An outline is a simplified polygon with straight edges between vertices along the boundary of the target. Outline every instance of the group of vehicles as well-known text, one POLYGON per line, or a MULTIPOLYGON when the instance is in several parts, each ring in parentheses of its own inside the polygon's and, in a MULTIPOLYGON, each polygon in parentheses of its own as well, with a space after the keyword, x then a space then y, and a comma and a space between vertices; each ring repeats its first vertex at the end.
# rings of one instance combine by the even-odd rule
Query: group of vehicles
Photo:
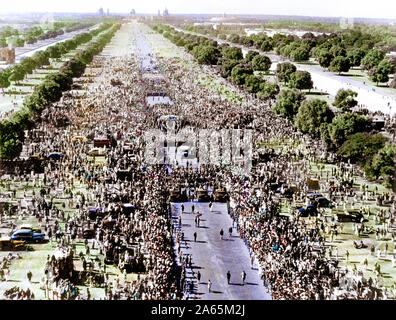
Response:
MULTIPOLYGON (((202 189, 198 189, 197 191, 196 189, 196 199, 200 202, 221 202, 225 203, 229 201, 230 199, 229 195, 227 191, 223 189, 217 189, 212 193, 210 193, 206 190, 202 189)), ((184 190, 180 188, 175 188, 169 191, 169 202, 185 202, 189 201, 186 190, 184 190)))
POLYGON ((18 230, 13 231, 9 239, 0 239, 0 251, 10 251, 25 250, 25 243, 41 243, 46 241, 46 236, 40 232, 41 230, 34 229, 31 225, 27 224, 22 224, 24 225, 19 226, 18 230))

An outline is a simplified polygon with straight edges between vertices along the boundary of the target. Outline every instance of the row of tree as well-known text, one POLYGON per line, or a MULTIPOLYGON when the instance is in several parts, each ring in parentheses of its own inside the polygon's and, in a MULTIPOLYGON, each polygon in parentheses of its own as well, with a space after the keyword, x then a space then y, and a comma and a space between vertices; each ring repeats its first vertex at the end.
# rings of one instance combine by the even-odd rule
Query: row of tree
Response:
POLYGON ((94 56, 101 52, 103 48, 111 39, 121 25, 117 24, 112 26, 109 30, 100 34, 98 38, 90 43, 86 48, 76 53, 74 57, 65 63, 58 72, 47 76, 42 83, 36 86, 33 93, 25 98, 22 108, 0 123, 0 158, 5 159, 13 159, 21 153, 24 136, 24 130, 31 128, 34 124, 34 117, 37 115, 50 104, 60 99, 64 91, 70 90, 74 77, 80 77, 83 73, 86 67, 92 60, 94 56))
POLYGON ((275 83, 268 81, 257 75, 257 72, 268 72, 272 63, 269 57, 260 54, 256 51, 249 51, 244 59, 241 49, 227 44, 219 46, 217 42, 202 36, 198 36, 177 31, 169 26, 163 25, 153 25, 152 28, 158 32, 162 33, 167 38, 178 46, 184 47, 187 51, 193 55, 199 64, 217 65, 223 77, 228 78, 235 84, 245 87, 249 92, 257 94, 257 96, 265 99, 270 98, 274 98, 279 92, 279 86, 275 83))
POLYGON ((66 32, 76 31, 77 30, 88 27, 93 25, 93 22, 62 21, 55 21, 50 28, 46 28, 43 26, 35 25, 31 27, 21 34, 18 29, 14 28, 10 26, 5 27, 0 35, 0 47, 5 47, 10 44, 14 47, 23 47, 26 43, 31 44, 35 43, 39 40, 42 40, 54 38, 66 32))
MULTIPOLYGON (((262 33, 258 34, 246 35, 231 34, 226 37, 220 34, 218 35, 219 39, 226 39, 234 43, 241 44, 245 46, 254 47, 265 52, 275 50, 277 54, 287 57, 296 62, 308 61, 311 57, 315 58, 322 67, 327 68, 332 72, 338 73, 347 72, 353 67, 361 67, 366 70, 372 81, 376 83, 387 83, 389 80, 389 75, 395 72, 396 60, 388 58, 385 51, 375 47, 382 43, 383 39, 376 34, 372 34, 366 30, 359 28, 355 28, 336 33, 327 34, 323 34, 316 36, 310 32, 305 34, 301 37, 293 35, 286 35, 277 33, 270 37, 262 33)), ((186 30, 204 33, 213 36, 208 27, 200 28, 187 26, 186 30)), ((396 80, 389 86, 396 87, 396 80)))
POLYGON ((112 24, 104 23, 97 29, 77 35, 72 39, 61 42, 47 48, 46 50, 38 51, 31 57, 27 57, 19 63, 0 71, 0 88, 5 88, 9 87, 12 81, 18 82, 24 79, 27 74, 31 74, 36 69, 50 64, 50 59, 58 59, 63 55, 75 49, 79 46, 88 42, 100 33, 112 26, 112 24))

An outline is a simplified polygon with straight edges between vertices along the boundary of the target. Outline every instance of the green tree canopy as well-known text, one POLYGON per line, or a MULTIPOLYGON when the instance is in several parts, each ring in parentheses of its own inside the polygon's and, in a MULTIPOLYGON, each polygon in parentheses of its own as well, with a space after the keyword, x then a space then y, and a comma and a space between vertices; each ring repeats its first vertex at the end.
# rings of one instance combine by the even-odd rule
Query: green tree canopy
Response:
POLYGON ((313 100, 306 101, 301 105, 295 118, 295 123, 297 127, 301 132, 315 135, 319 135, 320 131, 319 131, 321 123, 330 123, 334 117, 333 113, 330 109, 326 101, 319 99, 311 99, 313 100))
POLYGON ((337 152, 340 156, 351 159, 351 161, 361 163, 359 164, 363 165, 382 148, 384 147, 386 141, 386 137, 381 134, 370 135, 367 133, 356 133, 349 136, 342 146, 337 152))
POLYGON ((259 52, 258 51, 248 50, 250 51, 246 54, 245 59, 246 62, 250 62, 252 61, 254 57, 259 55, 259 52))
POLYGON ((243 54, 241 49, 237 47, 225 47, 224 49, 223 47, 222 53, 225 58, 232 60, 242 60, 243 58, 243 54))
POLYGON ((354 99, 359 95, 355 92, 351 90, 340 89, 337 93, 335 100, 333 104, 335 106, 343 111, 349 111, 349 110, 357 105, 357 101, 354 99))
POLYGON ((385 57, 385 52, 381 50, 375 49, 374 50, 370 50, 361 61, 362 66, 366 69, 368 70, 373 68, 377 66, 385 57))
POLYGON ((260 89, 260 85, 262 81, 261 79, 256 76, 252 74, 250 74, 245 77, 245 86, 249 92, 253 93, 257 93, 260 89))
POLYGON ((339 73, 340 74, 342 72, 348 72, 350 68, 350 63, 348 58, 341 56, 336 56, 331 62, 329 68, 330 71, 339 73))
POLYGON ((279 81, 283 81, 281 82, 287 83, 290 81, 290 77, 297 69, 295 65, 291 63, 287 62, 283 63, 279 63, 277 66, 276 73, 278 80, 279 81))
POLYGON ((339 146, 343 144, 346 140, 348 136, 358 132, 366 131, 369 127, 370 121, 364 116, 353 113, 344 113, 339 115, 333 119, 332 123, 329 124, 329 132, 331 140, 335 145, 339 146))
POLYGON ((265 71, 265 72, 269 70, 271 66, 271 62, 270 58, 264 55, 258 55, 254 57, 252 61, 252 66, 254 71, 265 71))
POLYGON ((305 99, 305 96, 303 92, 296 90, 290 90, 286 89, 281 91, 280 95, 278 96, 276 104, 273 107, 273 111, 283 117, 288 119, 292 121, 297 113, 302 103, 305 99))
POLYGON ((311 78, 311 74, 309 72, 305 71, 300 71, 298 70, 290 75, 290 79, 288 85, 291 88, 293 88, 301 90, 305 89, 309 89, 309 90, 313 88, 313 82, 311 78))
POLYGON ((253 70, 251 66, 249 64, 243 63, 239 63, 232 69, 231 74, 231 78, 233 81, 234 82, 239 85, 243 85, 245 82, 245 80, 246 76, 250 74, 250 75, 253 74, 253 70))

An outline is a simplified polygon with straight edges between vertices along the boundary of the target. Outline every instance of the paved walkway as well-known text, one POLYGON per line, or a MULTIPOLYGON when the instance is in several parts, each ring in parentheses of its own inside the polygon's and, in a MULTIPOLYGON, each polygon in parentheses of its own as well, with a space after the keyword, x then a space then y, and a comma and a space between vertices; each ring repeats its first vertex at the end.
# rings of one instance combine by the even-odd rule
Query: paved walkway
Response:
POLYGON ((235 227, 230 238, 228 230, 233 224, 231 217, 228 215, 226 204, 222 203, 213 203, 212 212, 209 212, 209 203, 200 203, 194 202, 195 208, 195 213, 192 213, 192 202, 185 202, 184 207, 185 212, 181 213, 181 203, 172 203, 172 216, 176 226, 178 217, 181 214, 181 229, 184 234, 186 242, 182 242, 181 250, 185 256, 187 254, 192 254, 192 268, 187 268, 187 281, 193 280, 194 284, 194 289, 189 299, 196 299, 213 300, 217 299, 224 300, 269 300, 271 299, 258 275, 258 269, 255 262, 251 269, 249 252, 244 242, 240 237, 235 227), (247 275, 246 280, 244 285, 242 285, 241 274, 244 269, 247 275), (199 212, 201 220, 199 227, 195 225, 195 218, 199 212), (199 284, 195 275, 199 269, 202 276, 199 284), (213 284, 209 294, 207 284, 209 278, 213 284), (227 271, 231 272, 231 279, 230 284, 227 284, 227 271), (223 240, 220 239, 220 229, 224 230, 223 240), (194 232, 197 232, 197 241, 194 243, 194 232))

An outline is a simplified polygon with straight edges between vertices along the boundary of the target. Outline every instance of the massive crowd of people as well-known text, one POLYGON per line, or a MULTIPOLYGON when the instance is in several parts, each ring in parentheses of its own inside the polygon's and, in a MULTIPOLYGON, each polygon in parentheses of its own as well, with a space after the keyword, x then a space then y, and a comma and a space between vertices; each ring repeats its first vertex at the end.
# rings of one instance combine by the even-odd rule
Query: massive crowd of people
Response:
MULTIPOLYGON (((237 225, 239 233, 260 266, 260 274, 273 299, 338 299, 343 297, 358 299, 382 299, 394 297, 394 293, 383 289, 378 279, 366 279, 361 270, 342 271, 338 265, 340 259, 329 253, 328 239, 342 225, 320 213, 309 224, 298 216, 286 217, 279 214, 280 198, 271 185, 282 181, 299 186, 289 200, 290 207, 306 201, 311 161, 337 161, 336 156, 327 152, 321 141, 305 136, 293 128, 286 120, 275 115, 271 109, 271 101, 263 102, 234 87, 235 91, 245 99, 240 105, 231 105, 218 96, 205 90, 193 80, 198 78, 195 69, 185 68, 173 61, 160 58, 156 61, 153 55, 142 57, 142 34, 130 33, 128 44, 132 46, 132 53, 124 55, 100 55, 96 57, 80 84, 88 86, 85 91, 72 90, 41 114, 35 129, 28 132, 24 144, 24 156, 38 155, 45 157, 56 152, 61 153, 44 163, 44 174, 31 174, 37 185, 42 186, 43 192, 33 204, 33 212, 46 226, 47 233, 66 246, 83 237, 86 230, 94 230, 90 245, 98 247, 105 257, 104 263, 114 264, 126 272, 129 268, 140 273, 133 283, 104 280, 106 299, 183 299, 180 283, 181 271, 176 262, 174 237, 168 200, 168 190, 182 188, 194 199, 198 189, 226 189, 230 196, 230 213, 237 225), (158 120, 167 115, 174 115, 178 121, 195 133, 203 129, 253 129, 253 167, 249 174, 241 175, 235 166, 225 163, 201 165, 195 168, 190 164, 182 166, 168 158, 163 165, 147 163, 145 153, 147 141, 143 138, 146 132, 153 129, 162 129, 158 120), (155 74, 162 70, 167 82, 161 86, 175 104, 146 105, 144 99, 150 84, 142 84, 142 74, 150 72, 155 74), (78 215, 65 217, 61 211, 53 207, 51 199, 60 191, 69 196, 68 206, 79 211, 78 215), (88 156, 93 140, 99 137, 106 139, 105 158, 88 156), (259 143, 268 144, 279 141, 293 141, 289 147, 259 149, 259 143), (142 59, 148 59, 162 68, 145 72, 141 68, 142 59), (65 220, 65 231, 48 222, 58 218, 65 220), (343 290, 341 281, 351 278, 347 290, 343 290), (85 185, 87 192, 77 192, 75 187, 85 185), (303 140, 306 148, 298 147, 303 140), (86 137, 87 141, 74 137, 86 137)), ((331 199, 340 206, 361 195, 348 184, 359 169, 346 164, 337 164, 335 182, 321 175, 323 192, 331 192, 331 199)), ((394 221, 392 207, 384 216, 390 226, 394 221)), ((218 77, 209 67, 202 67, 202 72, 218 77)), ((384 200, 394 201, 394 196, 388 194, 384 200)), ((52 267, 60 268, 55 261, 50 260, 52 267)), ((21 177, 31 175, 20 172, 21 177)))

